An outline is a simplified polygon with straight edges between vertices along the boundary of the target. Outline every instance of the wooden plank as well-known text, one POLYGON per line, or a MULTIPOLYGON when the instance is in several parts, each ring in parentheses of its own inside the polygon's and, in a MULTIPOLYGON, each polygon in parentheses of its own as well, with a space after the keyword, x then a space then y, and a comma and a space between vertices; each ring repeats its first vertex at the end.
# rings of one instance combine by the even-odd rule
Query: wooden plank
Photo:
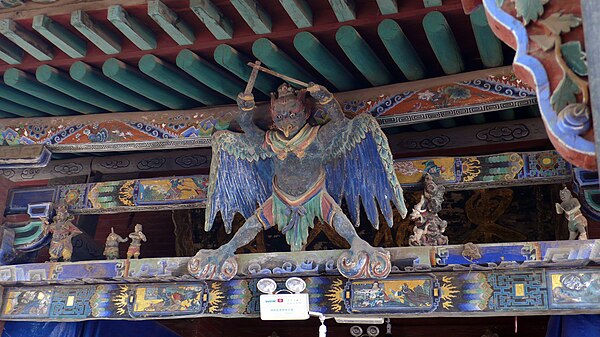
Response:
POLYGON ((231 0, 231 4, 235 7, 238 12, 250 27, 256 34, 266 34, 271 33, 272 25, 271 19, 269 15, 262 7, 258 1, 254 0, 231 0))
POLYGON ((461 50, 458 45, 450 27, 443 14, 437 11, 431 11, 423 18, 423 25, 428 41, 445 73, 448 74, 456 74, 464 71, 464 65, 461 54, 461 50))
POLYGON ((20 70, 13 68, 11 68, 4 73, 4 80, 5 84, 22 91, 30 95, 71 110, 66 111, 76 111, 82 113, 97 113, 103 111, 103 110, 97 107, 78 100, 40 83, 32 76, 20 70))
POLYGON ((148 14, 178 45, 189 45, 193 44, 195 40, 195 36, 192 28, 173 11, 159 0, 148 0, 148 14))
POLYGON ((471 154, 484 153, 492 149, 499 151, 512 151, 526 147, 531 148, 542 147, 550 143, 542 121, 538 118, 532 118, 479 125, 461 126, 446 130, 435 130, 410 132, 388 135, 389 144, 395 157, 399 158, 420 157, 440 155, 459 155, 466 147, 471 154))
POLYGON ((358 88, 360 83, 329 51, 316 37, 309 32, 299 32, 294 39, 294 46, 303 57, 322 75, 340 91, 346 91, 358 88))
POLYGON ((279 1, 290 17, 294 22, 298 28, 307 28, 313 26, 313 15, 311 9, 308 4, 305 0, 279 0, 279 1))
POLYGON ((135 17, 131 16, 119 5, 112 5, 108 9, 107 19, 118 29, 132 42, 139 48, 142 50, 150 50, 155 49, 157 44, 155 36, 153 32, 138 21, 135 17))
POLYGON ((501 42, 494 34, 489 26, 487 19, 485 15, 485 10, 483 6, 481 6, 469 15, 475 37, 481 60, 485 67, 497 67, 503 65, 504 62, 501 42))
POLYGON ((208 62, 190 50, 184 49, 178 55, 176 61, 177 66, 203 84, 215 91, 233 100, 235 100, 240 92, 243 92, 245 87, 244 83, 237 78, 208 62))
MULTIPOLYGON (((231 101, 202 84, 197 82, 189 75, 179 69, 174 67, 153 55, 147 54, 141 58, 138 63, 138 67, 142 72, 168 87, 193 99, 206 105, 216 105, 230 103, 231 101)), ((208 81, 220 79, 223 81, 222 76, 217 76, 220 74, 205 74, 208 81)))
POLYGON ((49 17, 45 15, 39 15, 34 17, 32 28, 49 41, 65 53, 72 58, 80 58, 85 57, 87 50, 86 42, 59 24, 54 21, 49 17))
POLYGON ((190 0, 190 7, 192 10, 200 19, 217 40, 233 39, 233 28, 229 19, 225 17, 221 11, 213 4, 211 0, 190 0))
POLYGON ((416 80, 424 78, 426 74, 426 69, 420 57, 396 21, 389 19, 385 19, 378 26, 378 33, 388 52, 396 64, 400 69, 408 80, 416 80))
POLYGON ((313 78, 310 74, 299 65, 282 50, 277 47, 273 42, 266 38, 261 38, 253 42, 252 51, 255 57, 256 57, 269 68, 280 73, 305 82, 310 82, 313 78))
POLYGON ((121 52, 121 45, 120 38, 107 29, 103 26, 95 22, 82 10, 77 10, 71 13, 71 25, 75 28, 91 42, 106 54, 117 54, 121 52))
POLYGON ((391 14, 398 13, 398 7, 397 0, 377 0, 377 3, 379 7, 380 11, 382 15, 386 15, 391 14))
POLYGON ((104 75, 115 81, 123 86, 132 90, 143 96, 155 101, 172 109, 177 109, 188 108, 194 106, 193 100, 186 96, 180 94, 148 77, 147 75, 141 73, 136 69, 115 58, 111 58, 104 62, 102 69, 104 75))
POLYGON ((40 61, 49 61, 53 59, 53 55, 52 48, 47 43, 37 36, 23 28, 12 19, 4 19, 0 21, 0 33, 10 40, 26 52, 35 58, 40 61))
POLYGON ((42 65, 37 68, 36 73, 36 79, 40 82, 54 89, 72 97, 78 100, 100 108, 98 112, 113 111, 131 111, 131 107, 119 101, 117 101, 94 90, 80 85, 80 83, 73 80, 66 74, 59 70, 48 65, 42 65))
POLYGON ((0 37, 0 59, 8 64, 12 65, 21 64, 23 57, 23 50, 21 49, 10 41, 3 37, 0 37))
POLYGON ((164 109, 164 106, 141 95, 109 79, 97 70, 83 62, 79 61, 71 65, 69 72, 70 76, 75 80, 105 95, 142 111, 157 110, 164 109))
POLYGON ((344 22, 354 20, 356 19, 355 8, 354 0, 328 0, 333 10, 336 17, 339 22, 344 22))
POLYGON ((352 62, 355 66, 373 86, 380 86, 392 83, 393 79, 391 74, 382 62, 368 44, 352 26, 341 26, 336 33, 336 40, 346 55, 352 62))

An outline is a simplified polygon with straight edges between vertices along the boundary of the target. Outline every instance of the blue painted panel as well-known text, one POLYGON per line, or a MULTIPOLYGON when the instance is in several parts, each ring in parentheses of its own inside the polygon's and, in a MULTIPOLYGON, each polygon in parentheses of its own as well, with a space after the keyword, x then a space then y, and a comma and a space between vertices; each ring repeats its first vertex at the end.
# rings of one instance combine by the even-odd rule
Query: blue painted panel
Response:
POLYGON ((56 187, 43 187, 41 188, 19 189, 11 190, 9 194, 9 199, 6 212, 8 214, 26 213, 29 204, 48 202, 53 202, 56 194, 56 187))
POLYGON ((156 322, 150 321, 90 321, 74 323, 11 322, 5 322, 4 330, 1 337, 104 337, 108 336, 113 337, 179 337, 179 335, 156 322))

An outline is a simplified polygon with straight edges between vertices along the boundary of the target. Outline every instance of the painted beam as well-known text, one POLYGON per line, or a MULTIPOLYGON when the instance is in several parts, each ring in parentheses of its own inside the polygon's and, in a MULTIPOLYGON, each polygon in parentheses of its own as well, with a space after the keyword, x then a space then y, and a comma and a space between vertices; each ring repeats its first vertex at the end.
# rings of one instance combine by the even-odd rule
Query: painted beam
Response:
POLYGON ((280 3, 285 10, 298 28, 305 28, 312 27, 313 23, 313 16, 311 8, 305 0, 279 0, 280 3))
POLYGON ((261 38, 253 42, 252 49, 254 56, 271 69, 280 73, 305 82, 309 82, 313 80, 313 77, 299 65, 283 51, 279 48, 267 38, 261 38))
POLYGON ((297 50, 311 65, 315 69, 340 91, 346 91, 355 89, 359 87, 360 83, 329 51, 316 37, 309 32, 299 32, 294 39, 294 45, 297 50))
POLYGON ((157 44, 155 36, 152 30, 142 24, 134 17, 129 15, 121 5, 113 5, 108 8, 107 18, 118 30, 141 50, 151 50, 156 48, 157 44))
MULTIPOLYGON (((168 87, 178 92, 206 105, 218 105, 232 102, 202 84, 198 83, 186 73, 174 67, 155 56, 150 54, 146 54, 139 60, 138 67, 142 72, 168 87)), ((206 74, 206 77, 210 78, 211 74, 206 74)))
POLYGON ((16 116, 25 117, 37 117, 48 116, 44 112, 27 107, 13 102, 9 100, 0 99, 0 103, 1 117, 4 118, 11 118, 16 116))
POLYGON ((4 35, 7 38, 33 57, 40 61, 50 61, 54 57, 51 46, 39 37, 31 32, 26 30, 13 20, 11 19, 0 20, 0 33, 4 35))
POLYGON ((158 83, 152 79, 141 73, 136 69, 112 57, 103 63, 102 70, 104 75, 118 83, 134 91, 143 96, 155 101, 172 109, 180 109, 193 106, 194 104, 192 100, 158 83))
POLYGON ((502 66, 504 62, 501 42, 493 33, 488 23, 484 7, 481 6, 469 15, 479 53, 480 54, 482 63, 488 68, 502 66))
POLYGON ((354 0, 328 0, 333 10, 336 17, 339 22, 344 22, 354 20, 356 19, 355 8, 354 0))
POLYGON ((176 59, 176 63, 178 67, 197 80, 213 90, 222 94, 234 100, 237 98, 237 95, 245 90, 245 84, 238 79, 213 65, 202 58, 190 50, 184 49, 178 55, 176 59))
POLYGON ((98 107, 102 112, 103 110, 111 112, 130 111, 131 107, 121 102, 115 100, 102 94, 97 91, 88 88, 73 80, 66 74, 59 70, 48 65, 42 65, 37 68, 36 73, 36 77, 39 82, 76 99, 98 107))
POLYGON ((82 113, 96 113, 104 111, 97 107, 78 100, 71 97, 40 83, 32 76, 20 70, 14 68, 10 68, 4 74, 4 81, 7 85, 31 95, 60 106, 82 113))
POLYGON ((86 56, 87 50, 86 41, 77 36, 61 25, 57 23, 49 17, 45 15, 36 15, 33 20, 32 28, 66 54, 72 58, 81 58, 86 56))
MULTIPOLYGON (((144 111, 80 116, 41 118, 29 121, 21 119, 5 119, 0 122, 0 132, 10 132, 32 144, 43 144, 52 142, 52 152, 94 152, 156 150, 210 146, 210 138, 213 132, 230 127, 237 108, 231 105, 217 107, 192 109, 176 112, 181 118, 174 128, 172 111, 144 111), (107 129, 120 131, 102 142, 92 141, 87 134, 99 132, 98 125, 105 125, 107 129), (33 138, 23 133, 28 125, 46 125, 50 131, 43 137, 33 138), (155 130, 157 135, 139 132, 136 125, 155 130), (60 131, 76 130, 63 137, 60 131), (148 125, 149 120, 153 121, 152 125, 148 125)), ((442 119, 519 107, 534 106, 537 102, 534 91, 516 79, 510 66, 437 78, 345 92, 335 93, 344 113, 350 116, 365 113, 375 116, 380 125, 384 128, 430 122, 442 119), (449 106, 439 102, 450 102, 449 106)), ((271 127, 267 102, 258 102, 256 116, 266 116, 256 120, 264 129, 271 127)), ((156 82, 159 89, 164 87, 156 82)), ((121 87, 114 87, 116 92, 121 87)))
POLYGON ((148 14, 178 45, 190 45, 194 43, 195 39, 194 33, 191 27, 172 10, 159 0, 148 0, 148 14))
POLYGON ((420 57, 396 21, 389 19, 385 19, 378 25, 378 34, 388 52, 396 64, 408 80, 418 80, 424 78, 426 75, 426 69, 420 57))
POLYGON ((106 54, 117 54, 121 52, 121 42, 119 37, 105 27, 91 19, 83 10, 77 10, 71 13, 71 25, 75 28, 91 42, 106 54))
POLYGON ((437 11, 433 11, 425 15, 422 23, 429 43, 435 54, 443 70, 447 74, 456 74, 464 71, 464 66, 460 50, 450 27, 442 13, 437 11))
POLYGON ((423 0, 423 3, 425 8, 438 7, 443 5, 442 0, 423 0))
POLYGON ((398 13, 398 7, 397 0, 377 0, 377 3, 379 7, 381 14, 384 15, 393 14, 398 13))
POLYGON ((11 118, 20 117, 16 115, 5 111, 0 111, 0 118, 11 118))
POLYGON ((385 66, 368 44, 352 26, 341 26, 336 33, 336 40, 339 45, 347 56, 355 66, 373 86, 380 86, 392 83, 393 79, 391 73, 387 70, 385 66))
POLYGON ((271 33, 272 29, 272 24, 271 19, 269 15, 262 7, 258 1, 254 0, 230 0, 231 3, 253 31, 257 34, 266 34, 271 33))
POLYGON ((109 79, 97 70, 83 62, 79 61, 72 64, 69 71, 71 78, 105 95, 142 111, 160 110, 165 108, 164 106, 137 93, 109 79))
POLYGON ((221 11, 213 4, 211 0, 190 0, 190 8, 199 18, 216 39, 221 40, 232 39, 234 31, 229 19, 225 17, 221 11))
POLYGON ((2 83, 0 85, 0 98, 6 99, 23 106, 29 107, 34 110, 43 111, 46 115, 62 116, 78 114, 77 112, 35 97, 24 92, 13 88, 2 83))
POLYGON ((21 64, 23 57, 23 50, 13 43, 7 39, 2 36, 0 38, 0 59, 8 64, 12 65, 21 64))
MULTIPOLYGON (((251 68, 246 64, 252 61, 251 59, 239 52, 231 46, 225 44, 221 44, 215 48, 214 55, 214 61, 247 83, 251 73, 251 68)), ((276 91, 279 84, 280 84, 280 80, 259 71, 255 84, 255 88, 267 95, 276 91)))

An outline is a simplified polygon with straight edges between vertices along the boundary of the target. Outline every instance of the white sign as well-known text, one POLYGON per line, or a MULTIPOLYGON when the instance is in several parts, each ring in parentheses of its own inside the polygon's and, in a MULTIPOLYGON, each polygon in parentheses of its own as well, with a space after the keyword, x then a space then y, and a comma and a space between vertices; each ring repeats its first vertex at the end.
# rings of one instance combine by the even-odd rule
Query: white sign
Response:
POLYGON ((308 294, 289 294, 280 294, 260 295, 260 312, 262 320, 303 320, 309 318, 309 298, 308 294))

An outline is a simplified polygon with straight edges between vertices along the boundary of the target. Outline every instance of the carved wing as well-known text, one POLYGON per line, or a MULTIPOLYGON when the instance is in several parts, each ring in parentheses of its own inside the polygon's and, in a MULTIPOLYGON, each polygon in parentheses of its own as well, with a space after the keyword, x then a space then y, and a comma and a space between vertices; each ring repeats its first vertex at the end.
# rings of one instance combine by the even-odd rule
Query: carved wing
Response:
POLYGON ((227 234, 231 232, 233 217, 237 212, 247 218, 253 215, 258 205, 263 203, 272 193, 273 166, 271 158, 273 153, 259 145, 249 141, 248 137, 242 133, 235 133, 228 131, 221 131, 214 134, 212 140, 213 155, 211 164, 207 200, 205 230, 211 229, 217 213, 221 212, 227 234))
POLYGON ((393 227, 393 212, 390 204, 393 203, 404 219, 407 212, 401 187, 396 176, 393 163, 393 157, 386 138, 375 118, 367 114, 361 114, 350 121, 342 131, 338 133, 328 157, 330 161, 326 164, 327 184, 327 190, 339 204, 344 197, 349 209, 352 221, 358 226, 360 219, 360 200, 364 206, 368 219, 375 228, 379 227, 378 205, 381 210, 389 226, 393 227))

